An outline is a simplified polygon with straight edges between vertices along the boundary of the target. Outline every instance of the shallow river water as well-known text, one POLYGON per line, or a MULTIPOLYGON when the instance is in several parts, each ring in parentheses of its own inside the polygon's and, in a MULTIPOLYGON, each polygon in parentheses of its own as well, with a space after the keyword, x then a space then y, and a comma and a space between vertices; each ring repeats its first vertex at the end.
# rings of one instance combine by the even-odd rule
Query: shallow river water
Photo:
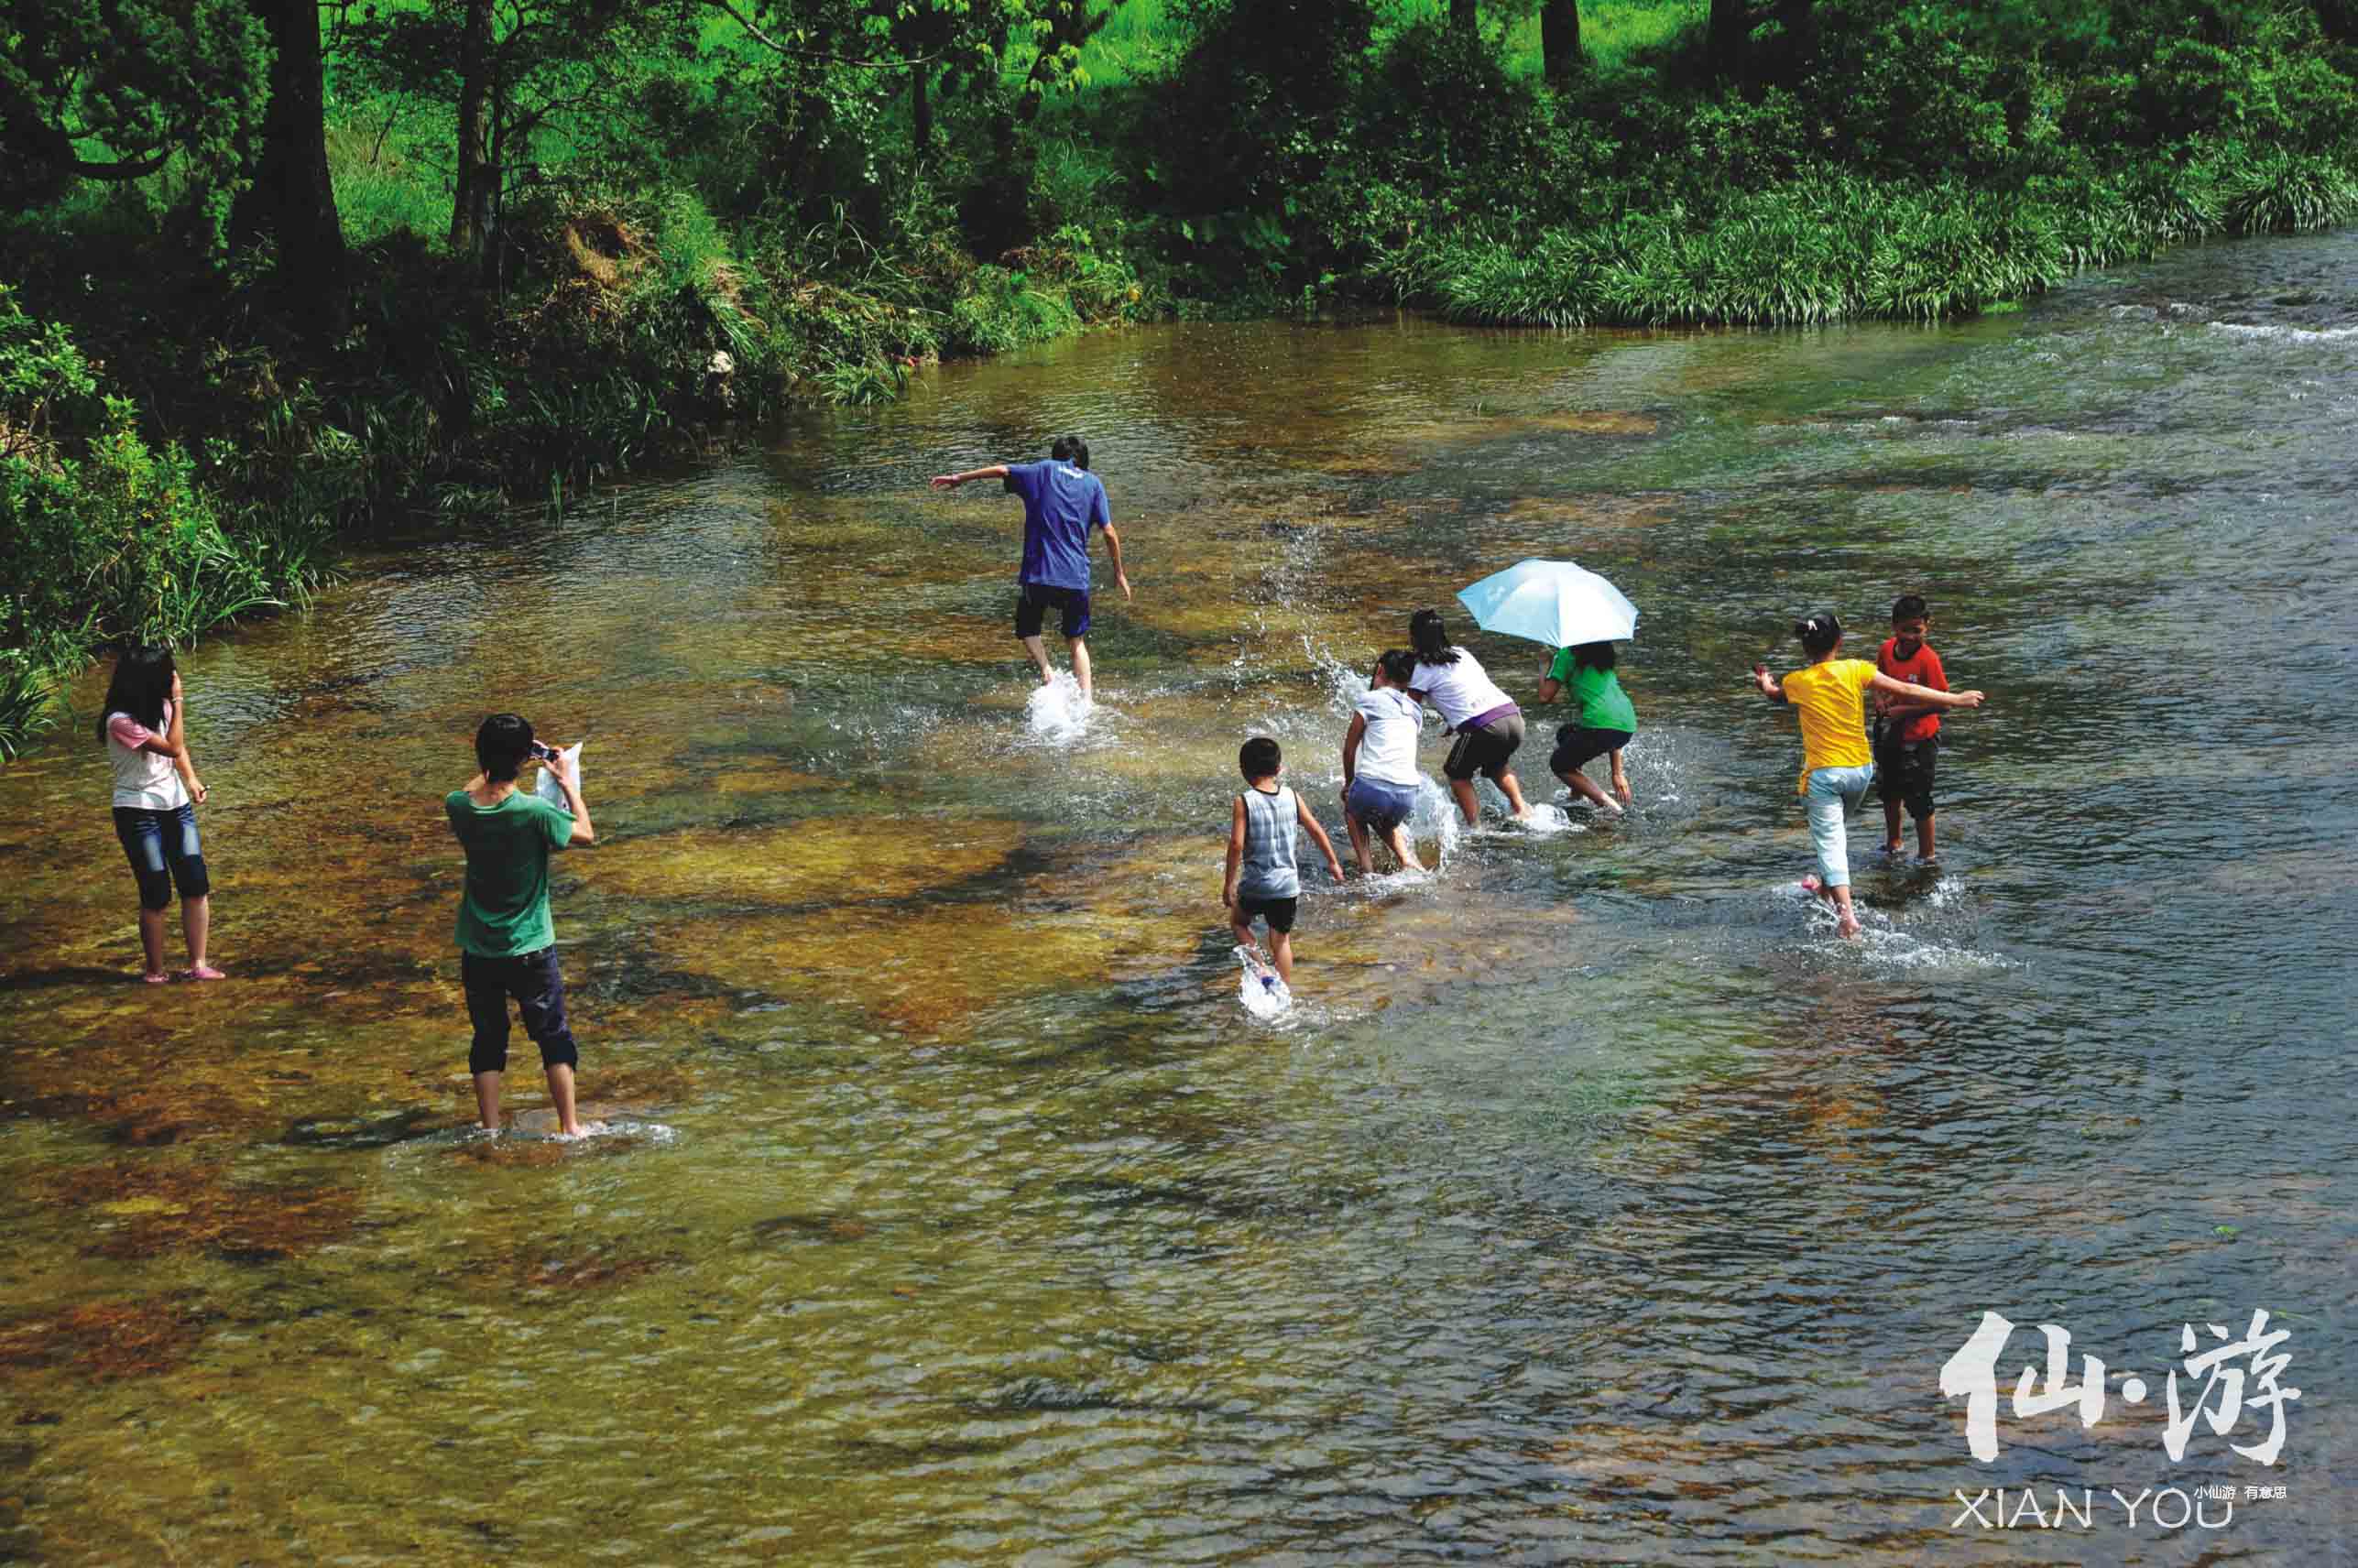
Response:
POLYGON ((0 773, 1 1557, 27 1562, 1230 1563, 2348 1563, 2358 1547, 2353 1018, 2358 234, 2188 251, 1967 326, 1720 334, 1498 334, 1411 322, 1131 330, 924 376, 903 405, 782 429, 758 451, 462 538, 373 550, 320 605, 184 657, 224 984, 146 988, 86 682, 73 728, 0 773), (1614 578, 1644 610, 1621 670, 1640 714, 1630 821, 1560 810, 1534 648, 1456 627, 1534 716, 1520 773, 1552 830, 1453 833, 1436 878, 1305 882, 1294 1010, 1272 1025, 1246 1015, 1217 896, 1237 744, 1267 732, 1334 834, 1345 692, 1414 609, 1525 555, 1575 559, 1614 578), (505 706, 576 739, 601 842, 558 863, 556 920, 598 1135, 571 1147, 534 1134, 545 1092, 519 1034, 506 1138, 473 1137, 452 925, 462 866, 438 802, 469 773, 474 723, 505 706), (1927 594, 1951 680, 1991 699, 1949 724, 1937 872, 1871 864, 1880 811, 1852 823, 1866 936, 1845 945, 1793 887, 1807 862, 1791 719, 1749 694, 1752 661, 1793 667, 1792 617, 1832 605, 1872 643, 1905 589, 1927 594), (991 485, 933 495, 930 474, 1036 455, 1068 428, 1087 434, 1121 529, 1137 600, 1097 593, 1099 710, 1078 728, 1043 723, 1008 625, 1021 508, 991 485), (2244 1409, 2167 1454, 2164 1379, 2219 1412, 2179 1339, 2241 1339, 2255 1309, 2290 1338, 2243 1355, 2244 1409), (2006 1316, 1994 1460, 1978 1461, 1940 1373, 1990 1310, 2006 1316), (2104 1363, 2102 1420, 2014 1408, 2046 1323, 2104 1363))

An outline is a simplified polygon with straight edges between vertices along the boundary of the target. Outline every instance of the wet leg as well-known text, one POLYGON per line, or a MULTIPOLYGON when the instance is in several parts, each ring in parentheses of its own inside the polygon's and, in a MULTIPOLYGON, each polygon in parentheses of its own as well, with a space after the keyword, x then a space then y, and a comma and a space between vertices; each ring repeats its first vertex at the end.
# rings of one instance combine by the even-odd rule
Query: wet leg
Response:
POLYGON ((1606 795, 1602 789, 1586 777, 1581 770, 1575 768, 1557 773, 1556 777, 1577 794, 1600 809, 1618 813, 1619 809, 1606 795))
MULTIPOLYGON (((581 1129, 576 1112, 573 1067, 563 1062, 547 1065, 545 1072, 552 1103, 557 1113, 561 1132, 567 1137, 579 1136, 581 1129)), ((494 1090, 496 1105, 497 1084, 494 1090)))
POLYGON ((200 981, 224 978, 224 973, 207 964, 207 946, 209 931, 209 895, 182 898, 182 926, 191 963, 188 977, 200 981))
POLYGON ((1844 939, 1856 938, 1861 928, 1852 909, 1850 885, 1841 883, 1829 890, 1832 902, 1838 912, 1838 932, 1844 939))
POLYGON ((479 1125, 487 1129, 497 1131, 500 1126, 499 1117, 503 1073, 497 1071, 474 1073, 474 1083, 478 1105, 479 1125))
POLYGON ((1272 957, 1280 978, 1290 987, 1293 976, 1294 964, 1290 933, 1272 931, 1270 941, 1272 957))
POLYGON ((1479 810, 1478 799, 1472 781, 1448 779, 1449 789, 1460 811, 1464 821, 1470 827, 1478 824, 1479 810))
POLYGON ((1043 638, 1037 635, 1021 637, 1022 644, 1034 664, 1043 684, 1052 684, 1054 679, 1053 672, 1045 651, 1043 638))
POLYGON ((1075 637, 1069 640, 1069 649, 1075 679, 1081 699, 1085 702, 1092 701, 1092 665, 1085 638, 1075 637))
POLYGON ((1883 813, 1886 826, 1885 851, 1887 855, 1895 858, 1903 853, 1905 846, 1901 826, 1902 801, 1895 800, 1883 801, 1883 813))
POLYGON ((1520 789, 1519 781, 1512 769, 1502 769, 1493 779, 1508 800, 1513 819, 1519 822, 1529 820, 1529 809, 1520 789))
POLYGON ((138 921, 145 962, 144 978, 151 984, 168 979, 164 958, 166 912, 163 909, 149 909, 142 906, 138 921))
POLYGON ((1426 869, 1417 857, 1412 841, 1408 838, 1405 823, 1394 825, 1386 834, 1386 842, 1403 869, 1422 872, 1426 869))
POLYGON ((1359 818, 1347 808, 1346 812, 1346 823, 1356 866, 1362 875, 1371 875, 1373 867, 1367 826, 1359 818))

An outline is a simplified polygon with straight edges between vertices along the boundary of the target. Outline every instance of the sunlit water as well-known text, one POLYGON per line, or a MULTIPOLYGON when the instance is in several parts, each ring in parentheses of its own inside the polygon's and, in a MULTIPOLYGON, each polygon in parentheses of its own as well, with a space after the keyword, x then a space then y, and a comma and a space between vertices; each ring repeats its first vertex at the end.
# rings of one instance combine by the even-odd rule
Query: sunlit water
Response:
MULTIPOLYGON (((928 376, 901 407, 808 419, 750 455, 457 539, 382 549, 315 611, 209 645, 185 659, 224 985, 146 988, 91 717, 0 776, 0 1147, 9 1205, 0 1296, 6 1550, 38 1562, 2043 1562, 2350 1561, 2353 1511, 2353 718, 2358 235, 2214 247, 2082 282, 2018 315, 1949 329, 1672 335, 1270 325, 1135 330, 928 376), (1520 773, 1547 827, 1457 829, 1437 787, 1415 823, 1436 873, 1332 882, 1308 859, 1292 1006, 1252 1017, 1217 894, 1237 745, 1269 733, 1344 855, 1337 750, 1357 680, 1414 609, 1526 554, 1579 560, 1644 607, 1623 671, 1640 716, 1626 821, 1570 801, 1544 768, 1557 714, 1535 709, 1520 773), (556 914, 596 1136, 560 1143, 519 1033, 506 1138, 472 1134, 452 923, 462 865, 440 811, 484 712, 512 706, 584 754, 600 844, 559 863, 556 914), (1947 730, 1938 868, 1883 867, 1872 803, 1851 833, 1866 931, 1849 944, 1793 883, 1807 865, 1791 722, 1748 694, 1755 658, 1790 667, 1789 620, 1829 604, 1871 634, 1903 589, 1928 594, 1950 676, 1992 699, 1947 730), (1020 509, 985 485, 937 495, 929 474, 1032 454, 1069 428, 1088 434, 1123 533, 1136 602, 1099 586, 1095 706, 1039 688, 1009 631, 1020 509), (2265 1418, 2166 1457, 2160 1390, 2185 1323, 2243 1326, 2256 1307, 2290 1330, 2287 1441, 2274 1468, 2233 1456, 2265 1418), (2019 1323, 1999 1373, 2007 1391, 2053 1322, 2110 1367, 2106 1419, 2000 1414, 2001 1458, 1977 1465, 1938 1376, 1988 1308, 2019 1323), (1957 1490, 2095 1487, 2093 1528, 1957 1529, 1957 1490), (2106 1490, 2282 1484, 2220 1530, 2128 1523, 2106 1490)), ((1536 647, 1465 637, 1514 694, 1534 695, 1536 647)))

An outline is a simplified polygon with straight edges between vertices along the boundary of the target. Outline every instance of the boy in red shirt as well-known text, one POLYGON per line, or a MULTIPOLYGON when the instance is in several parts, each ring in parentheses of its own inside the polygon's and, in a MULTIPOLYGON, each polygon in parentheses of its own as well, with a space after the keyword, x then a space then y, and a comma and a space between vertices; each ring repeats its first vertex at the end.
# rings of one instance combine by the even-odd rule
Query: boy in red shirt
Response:
MULTIPOLYGON (((1896 860, 1905 851, 1899 818, 1904 803, 1917 830, 1919 864, 1936 860, 1933 790, 1940 724, 1938 708, 1879 695, 1875 753, 1878 788, 1886 822, 1886 855, 1896 860)), ((1914 593, 1899 596, 1892 609, 1893 637, 1882 644, 1876 659, 1879 671, 1890 678, 1942 691, 1949 690, 1939 657, 1925 641, 1932 623, 1925 599, 1914 593)))

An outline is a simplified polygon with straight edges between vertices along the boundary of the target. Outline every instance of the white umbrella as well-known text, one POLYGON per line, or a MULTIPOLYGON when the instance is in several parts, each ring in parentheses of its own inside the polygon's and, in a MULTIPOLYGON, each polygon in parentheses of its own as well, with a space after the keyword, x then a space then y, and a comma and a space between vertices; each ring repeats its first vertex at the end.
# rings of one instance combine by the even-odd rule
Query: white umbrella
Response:
POLYGON ((1523 637, 1557 648, 1633 637, 1638 608, 1608 580, 1572 562, 1529 559, 1472 584, 1457 594, 1483 630, 1523 637))

